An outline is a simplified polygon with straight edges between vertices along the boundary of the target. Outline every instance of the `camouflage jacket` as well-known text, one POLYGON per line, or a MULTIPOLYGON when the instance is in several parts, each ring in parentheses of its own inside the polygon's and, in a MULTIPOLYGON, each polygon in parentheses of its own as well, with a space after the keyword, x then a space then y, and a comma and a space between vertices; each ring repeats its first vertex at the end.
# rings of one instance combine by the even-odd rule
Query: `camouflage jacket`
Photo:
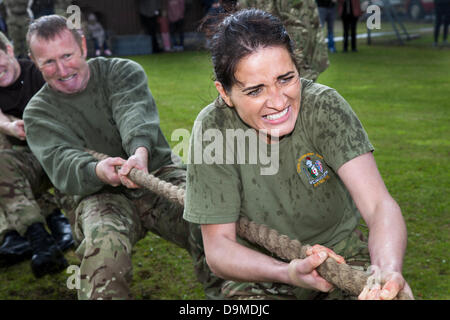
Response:
POLYGON ((295 44, 295 48, 294 52, 301 77, 313 80, 315 81, 321 72, 325 71, 329 64, 327 47, 322 29, 320 23, 318 9, 315 0, 240 0, 239 4, 241 8, 253 7, 267 11, 279 17, 285 26, 291 38, 295 44))
POLYGON ((24 15, 28 16, 27 7, 28 9, 29 0, 5 0, 4 3, 7 13, 8 16, 13 16, 11 15, 18 16, 24 15))

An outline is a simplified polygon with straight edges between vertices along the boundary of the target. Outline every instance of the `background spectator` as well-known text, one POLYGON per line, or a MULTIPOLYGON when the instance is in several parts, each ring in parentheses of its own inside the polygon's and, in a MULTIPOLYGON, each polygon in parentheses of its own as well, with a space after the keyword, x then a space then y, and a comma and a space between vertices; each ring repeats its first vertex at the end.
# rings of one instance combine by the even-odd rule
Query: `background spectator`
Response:
POLYGON ((331 53, 335 53, 336 51, 334 40, 334 24, 336 13, 336 9, 335 5, 338 0, 316 0, 318 7, 321 26, 324 27, 326 22, 327 26, 328 48, 331 53))
POLYGON ((351 46, 353 52, 357 52, 356 37, 356 28, 358 19, 362 12, 361 9, 359 0, 339 0, 339 14, 341 17, 343 24, 343 51, 347 53, 348 47, 348 43, 349 29, 351 33, 351 46))
POLYGON ((159 28, 157 19, 160 14, 162 6, 161 0, 139 0, 139 11, 142 23, 146 29, 147 33, 152 37, 152 49, 153 53, 157 53, 161 52, 157 39, 157 35, 159 32, 159 28))
POLYGON ((440 30, 441 24, 443 24, 443 45, 447 45, 448 28, 450 23, 450 0, 435 0, 435 10, 436 18, 435 16, 434 37, 434 41, 433 45, 437 47, 440 30))
POLYGON ((165 53, 171 51, 170 30, 169 27, 169 21, 167 15, 167 10, 163 9, 160 16, 158 18, 158 22, 160 30, 162 40, 165 53))
POLYGON ((93 13, 88 14, 88 19, 87 28, 89 33, 94 42, 95 56, 99 56, 103 53, 107 56, 111 56, 112 54, 108 47, 106 39, 106 34, 103 27, 97 19, 96 15, 93 13))
POLYGON ((27 30, 31 19, 28 10, 28 0, 3 0, 6 10, 6 23, 7 25, 9 38, 11 39, 14 46, 15 55, 19 58, 27 58, 27 50, 25 40, 27 30))
POLYGON ((184 51, 184 33, 183 26, 184 22, 185 6, 185 0, 168 0, 168 18, 170 26, 170 31, 173 49, 176 51, 184 51), (178 42, 177 39, 176 34, 178 37, 178 42))

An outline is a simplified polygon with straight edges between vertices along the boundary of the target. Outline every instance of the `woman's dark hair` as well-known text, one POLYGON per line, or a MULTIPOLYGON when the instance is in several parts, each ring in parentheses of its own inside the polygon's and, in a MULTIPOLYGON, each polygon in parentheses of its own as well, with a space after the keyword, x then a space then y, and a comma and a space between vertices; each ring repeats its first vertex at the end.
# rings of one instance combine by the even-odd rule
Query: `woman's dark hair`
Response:
POLYGON ((210 48, 211 52, 216 81, 220 82, 227 93, 237 81, 234 75, 239 61, 246 56, 253 53, 261 48, 278 46, 286 48, 294 62, 296 61, 293 52, 293 43, 281 21, 276 17, 264 11, 256 9, 245 9, 225 16, 221 22, 216 25, 212 33, 210 48))

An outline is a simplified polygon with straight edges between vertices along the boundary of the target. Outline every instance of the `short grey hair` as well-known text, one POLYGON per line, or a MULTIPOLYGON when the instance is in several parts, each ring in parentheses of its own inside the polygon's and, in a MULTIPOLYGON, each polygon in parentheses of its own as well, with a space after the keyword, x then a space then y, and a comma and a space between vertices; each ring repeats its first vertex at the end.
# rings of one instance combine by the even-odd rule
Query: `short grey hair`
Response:
POLYGON ((81 30, 74 29, 67 26, 67 20, 65 17, 58 15, 46 15, 48 16, 43 16, 36 20, 31 23, 28 30, 26 38, 27 44, 31 54, 32 54, 30 46, 31 37, 35 35, 45 40, 49 40, 53 39, 64 31, 66 30, 72 33, 73 36, 82 51, 82 39, 83 35, 81 30))

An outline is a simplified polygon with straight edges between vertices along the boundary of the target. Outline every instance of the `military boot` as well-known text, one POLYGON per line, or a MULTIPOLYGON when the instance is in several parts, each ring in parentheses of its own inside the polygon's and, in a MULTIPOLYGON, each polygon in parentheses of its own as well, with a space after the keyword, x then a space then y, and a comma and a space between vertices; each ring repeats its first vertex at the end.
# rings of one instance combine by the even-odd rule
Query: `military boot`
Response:
POLYGON ((52 214, 51 214, 46 218, 47 224, 52 234, 52 235, 61 251, 64 251, 70 248, 74 245, 74 241, 69 221, 59 210, 54 210, 52 214))
POLYGON ((34 275, 38 278, 46 274, 56 273, 61 271, 67 267, 68 263, 52 236, 46 231, 42 223, 34 223, 27 229, 26 236, 31 246, 33 253, 31 261, 31 268, 34 275))
POLYGON ((30 258, 32 254, 32 250, 28 240, 18 234, 20 233, 14 230, 8 232, 5 234, 3 243, 0 247, 0 266, 9 266, 22 261, 30 258))

